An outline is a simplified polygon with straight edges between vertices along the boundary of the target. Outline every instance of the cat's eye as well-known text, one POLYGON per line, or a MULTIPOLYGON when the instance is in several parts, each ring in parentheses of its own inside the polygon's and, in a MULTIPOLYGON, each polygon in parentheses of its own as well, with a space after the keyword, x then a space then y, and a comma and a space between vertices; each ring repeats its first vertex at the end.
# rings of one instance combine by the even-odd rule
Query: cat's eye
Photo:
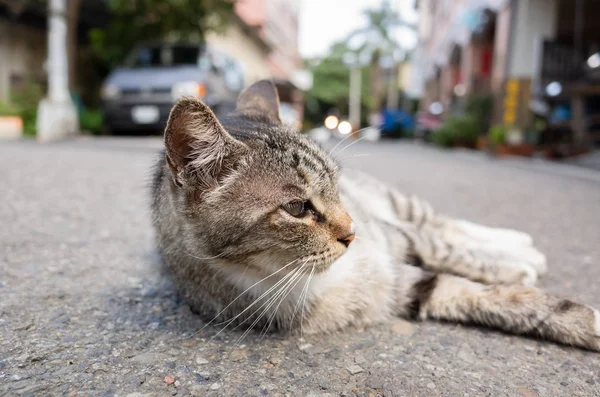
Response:
POLYGON ((291 215, 295 217, 301 217, 305 216, 307 212, 308 202, 304 201, 293 201, 291 202, 286 204, 282 206, 284 210, 288 212, 291 215))

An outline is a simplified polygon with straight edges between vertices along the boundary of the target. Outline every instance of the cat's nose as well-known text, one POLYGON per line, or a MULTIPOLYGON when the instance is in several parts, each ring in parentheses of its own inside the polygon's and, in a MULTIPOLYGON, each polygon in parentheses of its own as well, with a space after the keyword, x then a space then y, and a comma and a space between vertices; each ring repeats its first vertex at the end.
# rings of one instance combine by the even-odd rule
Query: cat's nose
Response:
POLYGON ((347 248, 354 239, 355 237, 355 233, 352 233, 342 238, 338 239, 338 241, 345 245, 347 248))
POLYGON ((355 236, 355 225, 353 221, 350 224, 349 233, 340 238, 338 238, 338 241, 348 247, 350 243, 354 240, 355 236))

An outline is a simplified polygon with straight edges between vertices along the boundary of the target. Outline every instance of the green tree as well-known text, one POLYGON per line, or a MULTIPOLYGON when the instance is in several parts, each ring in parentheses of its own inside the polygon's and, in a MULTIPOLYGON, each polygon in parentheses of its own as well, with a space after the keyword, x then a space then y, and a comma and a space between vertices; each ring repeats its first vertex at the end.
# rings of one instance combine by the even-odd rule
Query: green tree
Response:
POLYGON ((368 23, 365 26, 354 31, 347 37, 347 46, 362 57, 366 56, 370 61, 370 73, 369 78, 370 94, 373 99, 372 105, 374 110, 380 110, 385 93, 385 84, 384 71, 382 67, 382 60, 386 58, 391 68, 390 76, 397 76, 396 69, 397 58, 406 56, 401 44, 393 37, 392 32, 399 27, 407 27, 416 30, 416 26, 405 21, 403 17, 392 7, 389 0, 383 0, 378 8, 370 8, 363 11, 368 23))
POLYGON ((107 0, 107 6, 111 16, 108 26, 103 29, 91 29, 90 34, 90 39, 93 50, 96 56, 103 64, 107 72, 121 63, 132 48, 139 42, 166 39, 200 41, 206 32, 223 29, 227 24, 233 13, 234 2, 221 0, 107 0))
MULTIPOLYGON (((305 66, 313 75, 313 85, 310 91, 306 95, 305 101, 306 105, 305 114, 310 121, 315 124, 320 124, 326 116, 329 111, 333 109, 337 110, 341 116, 346 116, 348 108, 349 88, 350 71, 343 61, 343 56, 349 52, 345 41, 333 44, 329 52, 329 55, 321 59, 305 60, 305 66)), ((361 84, 361 96, 362 108, 365 110, 371 110, 372 104, 368 84, 361 84)), ((369 67, 367 66, 362 69, 362 80, 367 81, 369 74, 369 67)), ((367 112, 360 112, 367 118, 367 112)))

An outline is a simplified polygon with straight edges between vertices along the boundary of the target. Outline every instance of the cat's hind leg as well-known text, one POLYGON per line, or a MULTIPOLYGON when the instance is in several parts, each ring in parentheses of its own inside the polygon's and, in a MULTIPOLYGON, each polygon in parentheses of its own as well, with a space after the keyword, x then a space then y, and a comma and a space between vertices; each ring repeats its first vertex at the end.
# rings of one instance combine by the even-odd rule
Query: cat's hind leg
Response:
POLYGON ((564 344, 582 347, 591 350, 600 351, 600 312, 586 305, 557 297, 535 288, 516 285, 485 285, 451 275, 429 273, 413 267, 401 265, 398 292, 399 315, 422 319, 434 319, 482 325, 515 334, 536 336, 545 339, 564 344), (421 271, 417 281, 416 271, 421 271), (408 277, 401 277, 405 273, 408 277))

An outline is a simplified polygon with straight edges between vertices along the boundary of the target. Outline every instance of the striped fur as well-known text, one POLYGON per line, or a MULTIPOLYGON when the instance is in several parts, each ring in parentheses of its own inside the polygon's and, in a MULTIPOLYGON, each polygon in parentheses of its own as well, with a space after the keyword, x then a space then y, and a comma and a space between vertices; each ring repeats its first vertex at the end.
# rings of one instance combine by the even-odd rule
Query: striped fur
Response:
POLYGON ((367 326, 401 316, 414 319, 435 319, 479 324, 518 334, 532 335, 567 344, 600 351, 600 314, 586 305, 556 297, 533 287, 538 276, 546 271, 546 258, 533 247, 531 236, 512 230, 494 229, 437 214, 430 205, 414 197, 408 197, 365 174, 349 171, 340 177, 337 165, 324 150, 282 125, 276 118, 278 101, 271 83, 259 82, 239 98, 238 111, 219 122, 205 105, 193 99, 183 100, 174 107, 165 135, 166 152, 157 165, 153 189, 153 214, 158 244, 179 290, 193 310, 224 330, 238 328, 316 332, 332 332, 348 326, 367 326), (296 218, 285 211, 285 205, 296 200, 309 201, 311 210, 296 218))

